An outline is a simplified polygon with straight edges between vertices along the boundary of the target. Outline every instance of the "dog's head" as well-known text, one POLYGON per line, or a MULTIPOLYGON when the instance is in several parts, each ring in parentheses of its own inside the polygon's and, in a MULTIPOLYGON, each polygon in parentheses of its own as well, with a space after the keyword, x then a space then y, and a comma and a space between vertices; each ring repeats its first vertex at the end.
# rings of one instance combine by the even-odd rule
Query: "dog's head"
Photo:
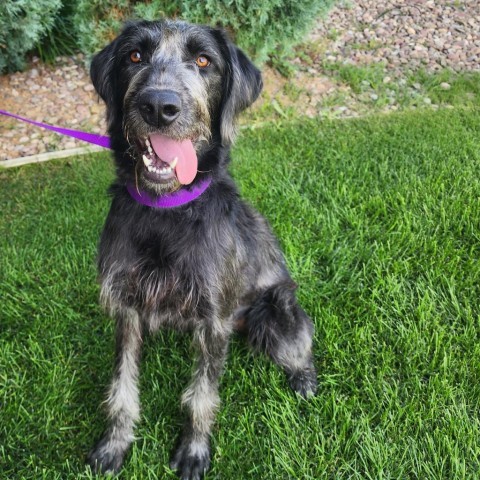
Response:
POLYGON ((143 21, 128 24, 117 38, 92 59, 91 76, 95 89, 107 105, 107 116, 113 149, 122 154, 126 152, 134 162, 124 160, 121 170, 127 176, 135 175, 142 187, 156 194, 174 190, 181 184, 190 184, 202 169, 214 169, 208 154, 213 149, 231 144, 235 136, 235 121, 238 114, 254 102, 263 87, 260 73, 243 52, 233 45, 222 31, 208 27, 164 20, 156 22, 143 21))

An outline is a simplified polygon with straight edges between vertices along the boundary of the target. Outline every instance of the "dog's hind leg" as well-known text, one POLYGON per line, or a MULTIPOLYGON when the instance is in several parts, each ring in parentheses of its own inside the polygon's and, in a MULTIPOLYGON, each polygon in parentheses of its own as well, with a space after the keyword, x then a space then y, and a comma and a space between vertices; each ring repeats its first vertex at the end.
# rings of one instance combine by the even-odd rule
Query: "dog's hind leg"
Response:
POLYGON ((130 308, 118 311, 116 322, 116 356, 114 376, 111 383, 107 403, 109 418, 109 425, 101 440, 96 445, 89 455, 88 462, 96 472, 115 473, 121 468, 125 455, 133 439, 134 424, 138 420, 140 411, 137 385, 142 338, 140 318, 137 312, 130 308))
POLYGON ((177 471, 182 480, 200 480, 209 466, 210 460, 210 437, 211 429, 219 403, 218 387, 226 357, 230 331, 220 326, 214 327, 210 325, 207 327, 203 326, 194 332, 194 345, 197 352, 196 366, 191 383, 182 396, 182 403, 187 409, 188 418, 171 463, 171 468, 177 471))
POLYGON ((314 329, 313 323, 297 302, 295 295, 296 286, 291 280, 270 287, 265 290, 244 313, 244 320, 249 342, 254 348, 268 354, 274 362, 284 368, 291 388, 304 397, 315 394, 317 387, 317 377, 315 368, 313 363, 312 340, 314 329))

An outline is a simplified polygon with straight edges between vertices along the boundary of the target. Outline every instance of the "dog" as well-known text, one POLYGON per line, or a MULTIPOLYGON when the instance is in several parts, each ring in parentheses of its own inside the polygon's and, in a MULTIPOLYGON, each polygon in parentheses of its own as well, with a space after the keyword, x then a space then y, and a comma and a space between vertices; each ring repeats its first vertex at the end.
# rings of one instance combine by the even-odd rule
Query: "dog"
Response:
POLYGON ((134 426, 139 417, 139 394, 137 385, 142 338, 164 326, 191 332, 197 357, 192 380, 181 399, 186 411, 186 422, 173 455, 171 466, 182 479, 195 480, 202 478, 210 463, 210 434, 219 401, 218 385, 225 361, 229 340, 234 331, 242 331, 252 347, 265 353, 285 370, 291 388, 304 398, 316 393, 317 380, 312 351, 313 323, 297 302, 295 295, 296 285, 290 277, 277 241, 265 219, 240 199, 237 188, 227 170, 230 147, 236 137, 236 116, 255 101, 262 89, 261 73, 221 29, 169 20, 128 22, 118 37, 92 59, 91 78, 96 91, 106 104, 108 129, 116 167, 116 179, 110 189, 112 201, 99 244, 98 264, 101 302, 115 321, 116 349, 114 372, 107 399, 109 423, 103 436, 88 456, 88 462, 96 472, 119 472, 133 438, 134 426))

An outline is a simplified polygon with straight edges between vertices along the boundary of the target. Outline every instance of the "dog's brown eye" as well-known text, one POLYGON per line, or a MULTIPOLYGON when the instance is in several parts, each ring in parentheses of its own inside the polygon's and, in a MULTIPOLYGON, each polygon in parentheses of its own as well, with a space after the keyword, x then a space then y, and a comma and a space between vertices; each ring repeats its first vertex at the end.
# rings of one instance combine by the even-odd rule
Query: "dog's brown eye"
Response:
POLYGON ((203 68, 208 67, 210 64, 210 60, 205 56, 201 55, 196 59, 196 63, 198 67, 203 68))
POLYGON ((130 57, 131 62, 135 63, 139 63, 142 61, 142 57, 140 52, 137 50, 135 50, 131 52, 130 57))

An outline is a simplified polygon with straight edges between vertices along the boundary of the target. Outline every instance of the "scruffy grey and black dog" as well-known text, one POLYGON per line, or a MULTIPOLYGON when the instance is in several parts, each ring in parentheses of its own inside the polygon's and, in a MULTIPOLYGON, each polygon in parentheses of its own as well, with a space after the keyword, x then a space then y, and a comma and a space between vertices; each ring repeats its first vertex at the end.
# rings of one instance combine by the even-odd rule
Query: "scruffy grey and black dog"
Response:
POLYGON ((172 466, 182 479, 200 479, 209 465, 211 428, 219 401, 218 386, 232 332, 242 329, 253 347, 265 352, 285 370, 291 387, 303 397, 315 393, 317 384, 312 352, 313 324, 296 301, 294 283, 287 272, 282 254, 265 220, 240 199, 235 185, 228 173, 229 149, 234 139, 236 116, 255 101, 262 88, 261 74, 242 52, 232 44, 220 30, 173 21, 142 22, 128 24, 118 38, 93 58, 91 76, 96 90, 107 105, 108 126, 115 158, 117 179, 111 188, 112 204, 100 241, 98 262, 101 286, 101 300, 116 322, 116 363, 108 398, 109 425, 103 437, 89 455, 89 463, 97 471, 118 472, 133 438, 134 423, 139 419, 139 396, 137 386, 141 345, 144 335, 165 326, 192 331, 197 357, 192 381, 181 399, 187 413, 186 425, 173 455, 172 466))

